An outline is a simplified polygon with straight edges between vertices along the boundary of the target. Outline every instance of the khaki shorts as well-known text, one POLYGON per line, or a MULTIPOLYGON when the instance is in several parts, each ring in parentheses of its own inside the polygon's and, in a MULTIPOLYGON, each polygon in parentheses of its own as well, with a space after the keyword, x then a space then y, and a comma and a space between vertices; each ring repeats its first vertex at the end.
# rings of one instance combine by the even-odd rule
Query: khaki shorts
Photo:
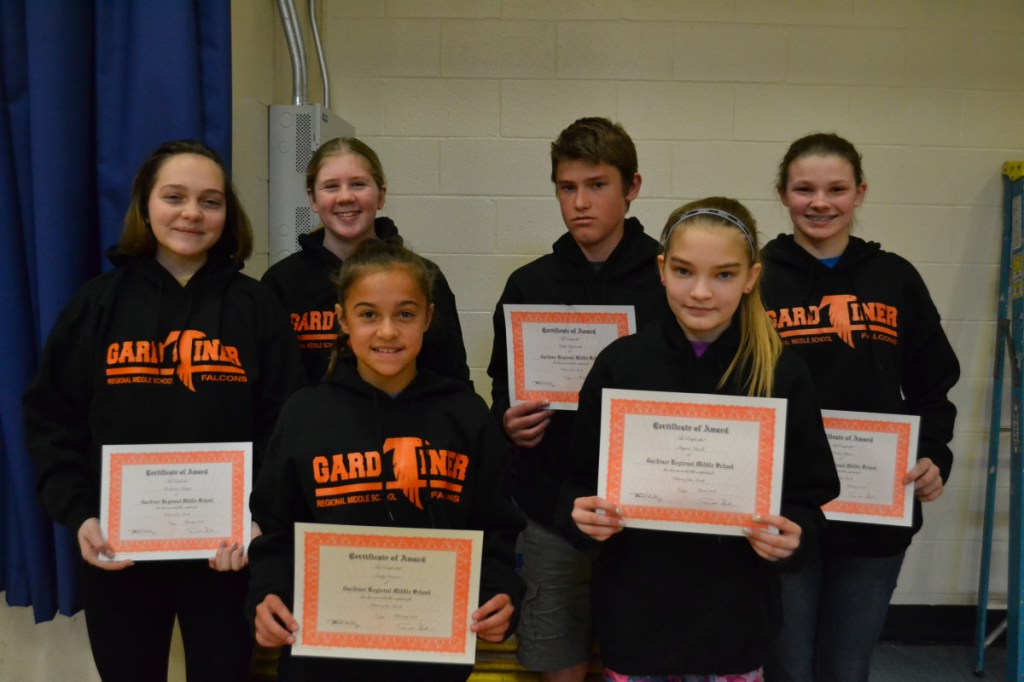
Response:
POLYGON ((520 620, 516 632, 518 643, 517 658, 527 670, 549 672, 568 668, 589 661, 593 646, 590 611, 589 591, 593 553, 579 551, 553 530, 529 520, 526 528, 520 535, 518 547, 523 559, 521 575, 528 587, 521 606, 520 620))

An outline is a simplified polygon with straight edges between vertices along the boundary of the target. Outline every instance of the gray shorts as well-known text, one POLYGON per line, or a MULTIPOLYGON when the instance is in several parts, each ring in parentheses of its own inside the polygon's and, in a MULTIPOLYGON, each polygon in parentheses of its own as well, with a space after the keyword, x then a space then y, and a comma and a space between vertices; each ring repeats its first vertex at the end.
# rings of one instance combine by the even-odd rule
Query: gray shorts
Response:
POLYGON ((554 531, 528 520, 526 529, 520 534, 518 547, 523 559, 521 574, 527 586, 516 634, 518 642, 517 657, 524 667, 532 671, 554 671, 572 667, 590 660, 593 644, 591 625, 589 591, 593 553, 579 551, 554 531))

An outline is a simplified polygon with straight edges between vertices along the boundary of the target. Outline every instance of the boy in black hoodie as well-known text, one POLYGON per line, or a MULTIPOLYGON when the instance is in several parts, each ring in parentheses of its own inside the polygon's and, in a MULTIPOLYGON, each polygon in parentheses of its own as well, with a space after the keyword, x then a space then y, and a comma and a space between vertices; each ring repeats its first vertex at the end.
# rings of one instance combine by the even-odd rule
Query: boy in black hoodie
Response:
POLYGON ((510 406, 503 304, 633 305, 638 329, 669 312, 655 264, 659 242, 645 234, 639 220, 625 217, 631 202, 638 196, 641 182, 634 143, 622 127, 604 118, 581 118, 563 130, 551 146, 552 179, 567 232, 554 243, 552 252, 511 273, 493 316, 494 338, 488 373, 492 380, 492 411, 517 449, 513 496, 529 520, 520 540, 527 591, 517 636, 519 660, 529 669, 541 671, 543 680, 583 680, 591 650, 589 599, 590 555, 576 550, 554 530, 554 509, 565 474, 574 412, 550 410, 544 401, 530 401, 510 406))

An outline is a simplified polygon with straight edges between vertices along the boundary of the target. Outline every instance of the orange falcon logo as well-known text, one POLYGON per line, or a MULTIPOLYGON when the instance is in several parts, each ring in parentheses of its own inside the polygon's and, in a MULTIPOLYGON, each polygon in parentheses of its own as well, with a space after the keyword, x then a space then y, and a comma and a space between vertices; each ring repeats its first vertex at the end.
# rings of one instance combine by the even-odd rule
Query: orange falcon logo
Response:
POLYGON ((421 483, 419 475, 419 464, 417 454, 418 449, 424 445, 423 439, 412 437, 388 438, 384 444, 384 452, 393 451, 392 462, 395 481, 402 493, 419 509, 423 509, 419 494, 421 483))
POLYGON ((894 306, 878 302, 862 302, 855 295, 844 294, 822 296, 818 305, 781 308, 767 311, 773 325, 786 345, 793 345, 829 342, 837 339, 853 349, 857 340, 879 341, 897 345, 899 337, 899 310, 894 306), (822 316, 822 312, 827 310, 827 323, 822 316))
POLYGON ((853 348, 852 327, 850 317, 849 304, 856 301, 856 297, 851 295, 835 295, 822 297, 819 308, 829 307, 829 319, 836 334, 842 341, 853 348))
POLYGON ((430 442, 422 438, 405 436, 385 438, 382 450, 384 458, 379 451, 343 452, 327 456, 315 456, 312 461, 313 477, 316 487, 316 507, 323 507, 380 502, 384 494, 388 500, 396 500, 399 493, 419 509, 423 510, 424 494, 430 499, 460 503, 470 459, 467 455, 451 450, 431 446, 430 442), (392 466, 387 467, 386 457, 390 453, 392 466), (392 476, 391 480, 383 473, 389 470, 392 476))
POLYGON ((188 391, 196 392, 196 378, 204 382, 228 382, 245 383, 249 379, 240 359, 237 347, 224 344, 218 339, 211 339, 202 331, 191 329, 171 331, 163 341, 143 340, 129 340, 114 342, 108 345, 106 356, 106 375, 108 385, 135 384, 173 384, 175 377, 188 391))

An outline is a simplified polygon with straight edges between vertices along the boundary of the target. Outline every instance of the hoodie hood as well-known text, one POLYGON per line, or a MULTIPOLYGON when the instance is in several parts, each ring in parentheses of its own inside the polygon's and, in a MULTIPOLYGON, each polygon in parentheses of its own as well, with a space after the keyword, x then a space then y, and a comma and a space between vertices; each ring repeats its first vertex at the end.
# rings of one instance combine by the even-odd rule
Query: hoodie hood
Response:
MULTIPOLYGON (((117 269, 109 275, 113 285, 106 288, 100 300, 105 309, 112 308, 118 299, 137 311, 131 324, 135 328, 148 332, 146 337, 153 339, 163 338, 172 331, 186 329, 192 320, 197 299, 208 299, 212 304, 213 316, 205 316, 212 325, 207 332, 218 336, 223 326, 224 309, 222 293, 242 267, 229 258, 212 256, 183 286, 152 256, 136 256, 123 253, 117 245, 107 250, 106 257, 117 269), (149 304, 141 303, 148 300, 149 304)), ((110 319, 101 325, 102 336, 110 332, 110 319)))
POLYGON ((865 271, 876 277, 878 266, 870 262, 882 253, 880 243, 867 241, 851 236, 847 247, 834 267, 828 267, 798 244, 791 234, 780 234, 762 248, 762 257, 765 263, 765 272, 762 284, 766 301, 774 298, 775 283, 779 280, 789 280, 789 288, 795 287, 801 292, 800 301, 805 304, 817 304, 822 289, 829 282, 846 282, 841 288, 852 294, 862 288, 859 281, 865 271))
MULTIPOLYGON (((297 239, 302 251, 316 260, 324 264, 331 270, 335 270, 342 264, 342 260, 324 246, 324 240, 326 228, 322 226, 308 233, 300 234, 297 239)), ((374 233, 377 239, 383 240, 388 239, 397 239, 401 244, 401 238, 394 222, 389 217, 377 216, 374 221, 374 233)))
MULTIPOLYGON (((645 233, 642 225, 637 218, 630 217, 625 220, 622 239, 600 269, 615 270, 616 276, 623 277, 630 276, 638 269, 652 267, 652 263, 658 254, 658 246, 656 241, 642 239, 645 233)), ((574 268, 584 268, 593 271, 593 265, 586 258, 582 250, 568 231, 552 244, 553 253, 558 260, 574 268)))
POLYGON ((639 220, 635 218, 626 218, 622 239, 604 263, 599 265, 589 262, 569 231, 564 234, 553 244, 553 255, 567 280, 581 282, 585 291, 586 301, 577 300, 573 303, 595 305, 610 304, 609 291, 625 283, 649 280, 656 271, 656 259, 659 247, 656 241, 646 236, 639 220))
POLYGON ((345 391, 354 398, 386 401, 397 404, 405 404, 423 400, 435 400, 454 393, 464 392, 468 389, 465 384, 436 374, 428 369, 420 369, 407 387, 393 397, 371 385, 359 376, 354 356, 348 355, 340 357, 330 378, 327 383, 345 391))
POLYGON ((881 251, 881 245, 876 242, 868 242, 854 236, 850 236, 848 244, 834 268, 829 268, 821 263, 796 242, 792 234, 780 234, 762 248, 762 257, 779 265, 809 271, 819 268, 839 272, 856 268, 881 251))

